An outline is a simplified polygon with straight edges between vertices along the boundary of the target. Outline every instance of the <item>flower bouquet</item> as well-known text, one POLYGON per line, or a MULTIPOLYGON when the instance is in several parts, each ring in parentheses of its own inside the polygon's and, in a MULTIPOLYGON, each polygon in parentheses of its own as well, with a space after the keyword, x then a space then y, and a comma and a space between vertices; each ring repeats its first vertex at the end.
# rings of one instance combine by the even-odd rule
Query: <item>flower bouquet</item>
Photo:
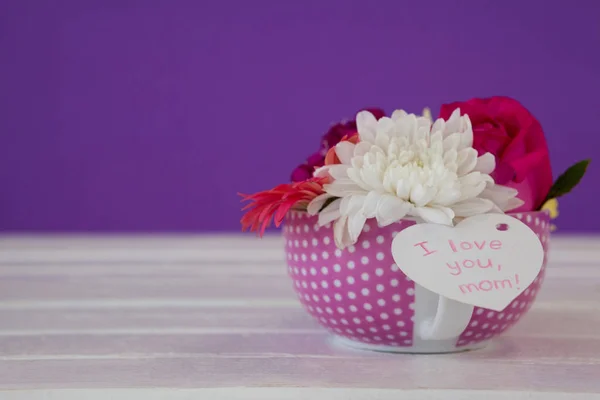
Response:
POLYGON ((283 231, 289 273, 301 303, 316 320, 333 334, 336 341, 355 347, 388 351, 429 353, 458 351, 481 347, 516 323, 529 309, 543 280, 551 222, 557 215, 557 198, 569 192, 583 178, 589 160, 574 164, 553 183, 548 147, 540 123, 517 101, 505 96, 442 105, 439 119, 433 121, 427 109, 421 117, 398 109, 388 116, 380 109, 361 110, 354 120, 334 125, 322 138, 320 148, 292 172, 291 181, 266 191, 242 196, 247 203, 241 227, 263 234, 272 221, 277 227, 286 222, 283 231))

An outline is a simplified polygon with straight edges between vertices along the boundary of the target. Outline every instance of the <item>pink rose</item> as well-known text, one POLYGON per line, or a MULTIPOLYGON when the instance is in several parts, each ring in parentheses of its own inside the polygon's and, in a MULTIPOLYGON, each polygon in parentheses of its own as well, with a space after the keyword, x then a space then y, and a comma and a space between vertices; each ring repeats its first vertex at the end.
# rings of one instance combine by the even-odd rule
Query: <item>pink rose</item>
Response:
POLYGON ((462 115, 468 115, 472 123, 474 138, 473 146, 480 155, 488 152, 494 155, 496 160, 496 167, 492 175, 497 184, 513 187, 519 191, 518 197, 524 201, 523 205, 514 211, 529 211, 539 209, 552 186, 553 181, 548 149, 544 133, 540 124, 525 107, 512 98, 497 96, 483 99, 475 98, 465 102, 456 102, 443 105, 440 112, 440 117, 447 120, 455 109, 459 108, 462 115))

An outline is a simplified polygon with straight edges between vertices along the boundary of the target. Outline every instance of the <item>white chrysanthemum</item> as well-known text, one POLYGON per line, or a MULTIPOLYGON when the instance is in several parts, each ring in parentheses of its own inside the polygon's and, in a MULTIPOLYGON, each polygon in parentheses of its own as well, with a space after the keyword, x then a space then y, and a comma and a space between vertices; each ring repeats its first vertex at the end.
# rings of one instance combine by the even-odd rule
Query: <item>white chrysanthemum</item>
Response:
POLYGON ((339 248, 356 242, 367 218, 376 218, 380 226, 386 226, 408 216, 421 221, 451 225, 454 219, 494 211, 500 212, 517 207, 522 203, 516 197, 516 190, 494 184, 489 174, 496 168, 493 154, 487 153, 479 157, 473 147, 473 132, 468 116, 461 116, 457 108, 447 122, 439 118, 432 126, 430 118, 416 116, 400 110, 393 113, 391 118, 384 117, 378 121, 371 113, 364 111, 357 115, 359 142, 355 144, 345 141, 336 145, 335 151, 342 164, 324 166, 315 172, 316 176, 330 175, 332 182, 323 186, 326 193, 313 200, 308 209, 311 214, 319 213, 319 223, 323 225, 334 221, 334 237, 339 248), (332 198, 336 198, 322 210, 322 206, 332 198))

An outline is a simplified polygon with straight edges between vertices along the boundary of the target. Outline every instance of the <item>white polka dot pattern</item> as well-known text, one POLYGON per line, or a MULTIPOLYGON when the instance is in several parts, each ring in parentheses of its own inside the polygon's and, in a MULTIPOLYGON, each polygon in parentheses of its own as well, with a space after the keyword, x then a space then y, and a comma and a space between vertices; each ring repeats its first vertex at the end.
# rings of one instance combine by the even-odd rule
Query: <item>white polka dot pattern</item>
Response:
POLYGON ((507 330, 517 323, 522 316, 527 312, 533 303, 543 281, 547 259, 548 246, 550 229, 550 223, 548 214, 544 212, 529 212, 527 213, 520 213, 511 215, 526 224, 536 233, 542 244, 545 253, 544 262, 539 274, 532 284, 501 312, 497 312, 486 309, 476 307, 467 328, 458 339, 457 344, 458 347, 476 344, 482 341, 491 339, 507 330))
MULTIPOLYGON (((404 348, 412 346, 415 299, 414 282, 404 275, 394 263, 390 250, 392 240, 398 232, 412 225, 411 221, 404 221, 385 227, 379 227, 374 220, 368 220, 357 243, 343 250, 337 249, 333 241, 331 225, 318 227, 316 218, 301 212, 292 211, 288 213, 283 231, 289 273, 294 282, 293 287, 306 310, 322 325, 333 333, 358 342, 404 348)), ((457 340, 457 348, 474 345, 492 338, 512 327, 530 308, 543 281, 546 259, 536 280, 501 313, 476 307, 467 327, 457 340)), ((549 216, 544 212, 511 214, 528 225, 538 236, 547 255, 550 225, 549 216)))
POLYGON ((355 245, 343 250, 336 249, 333 239, 331 226, 316 227, 317 218, 304 213, 292 211, 288 214, 283 232, 287 244, 286 248, 289 272, 294 282, 294 287, 302 304, 319 323, 336 334, 359 342, 403 347, 412 346, 414 306, 414 282, 407 280, 404 274, 394 265, 390 250, 394 233, 411 226, 415 222, 404 221, 385 227, 379 227, 374 220, 367 221, 359 240, 355 245))

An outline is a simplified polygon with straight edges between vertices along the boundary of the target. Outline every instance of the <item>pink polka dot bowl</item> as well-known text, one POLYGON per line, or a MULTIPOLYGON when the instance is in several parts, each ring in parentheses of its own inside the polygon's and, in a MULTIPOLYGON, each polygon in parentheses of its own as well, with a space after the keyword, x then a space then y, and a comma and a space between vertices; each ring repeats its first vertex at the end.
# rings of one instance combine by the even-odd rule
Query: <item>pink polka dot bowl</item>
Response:
POLYGON ((519 321, 530 308, 542 283, 545 271, 550 228, 549 217, 546 212, 525 212, 511 215, 529 226, 539 236, 545 254, 543 266, 534 282, 501 312, 470 306, 458 311, 457 315, 448 315, 446 321, 464 320, 450 335, 442 338, 424 335, 422 329, 423 323, 439 312, 439 296, 416 284, 402 273, 394 262, 391 252, 391 244, 396 233, 414 224, 413 221, 404 220, 386 227, 379 227, 374 219, 368 220, 356 244, 343 250, 338 249, 334 244, 332 226, 318 227, 316 216, 309 216, 306 212, 292 211, 287 214, 283 234, 286 242, 285 249, 289 274, 293 281, 293 286, 303 306, 316 321, 331 333, 335 342, 349 346, 362 349, 408 353, 448 353, 484 347, 490 340, 506 331, 519 321))

